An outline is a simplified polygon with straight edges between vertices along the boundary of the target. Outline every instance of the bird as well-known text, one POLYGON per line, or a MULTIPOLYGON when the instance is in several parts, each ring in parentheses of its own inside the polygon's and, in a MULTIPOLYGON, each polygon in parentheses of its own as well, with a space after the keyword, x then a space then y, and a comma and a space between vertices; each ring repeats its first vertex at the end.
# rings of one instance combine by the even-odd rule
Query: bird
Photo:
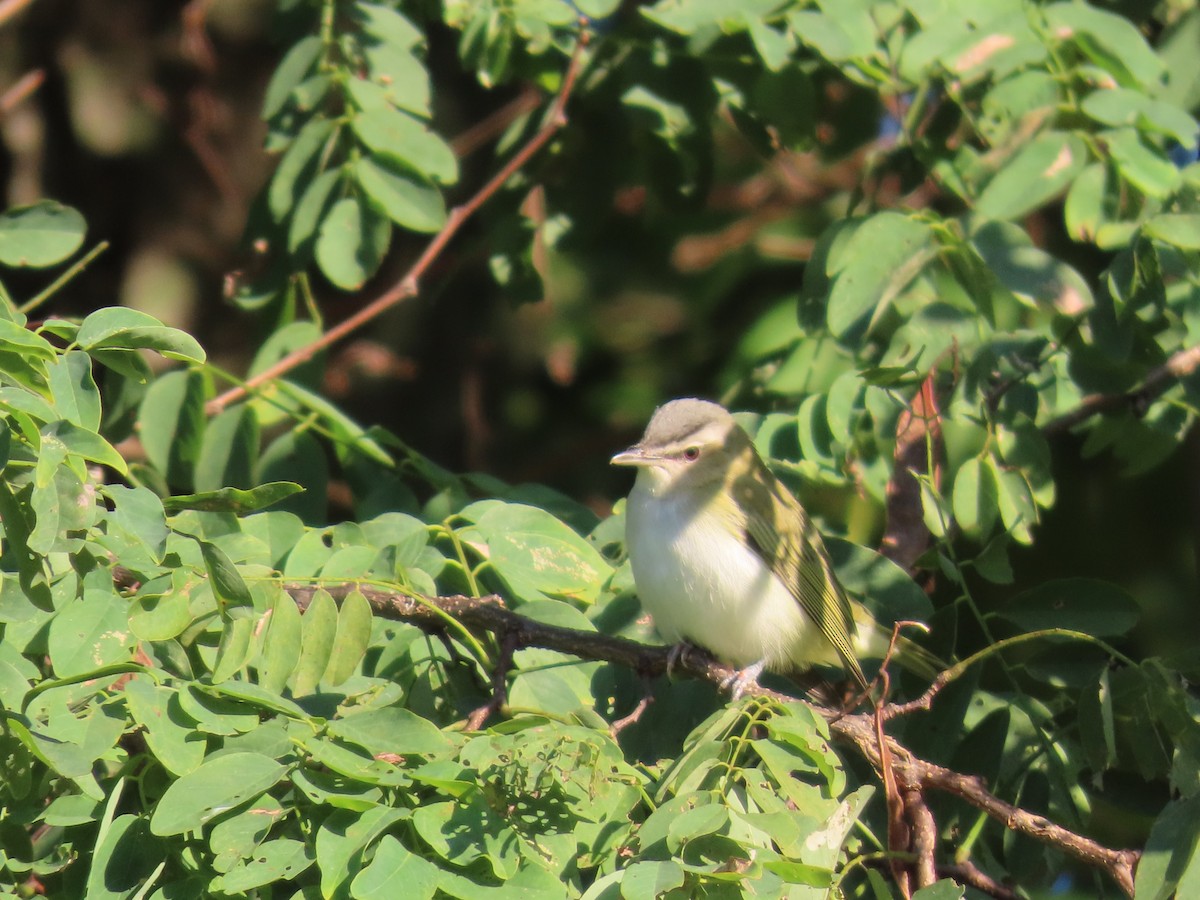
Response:
MULTIPOLYGON (((611 464, 637 468, 636 480, 626 502, 626 548, 638 596, 663 638, 680 648, 697 643, 737 670, 729 680, 735 697, 756 684, 763 670, 782 672, 827 665, 843 668, 865 692, 869 686, 859 658, 884 658, 891 638, 891 629, 882 627, 860 601, 850 598, 838 580, 820 532, 799 501, 765 464, 749 435, 722 405, 701 399, 681 397, 657 408, 639 442, 612 457, 611 464)), ((921 676, 933 679, 939 667, 937 659, 914 642, 900 638, 895 659, 921 676)))

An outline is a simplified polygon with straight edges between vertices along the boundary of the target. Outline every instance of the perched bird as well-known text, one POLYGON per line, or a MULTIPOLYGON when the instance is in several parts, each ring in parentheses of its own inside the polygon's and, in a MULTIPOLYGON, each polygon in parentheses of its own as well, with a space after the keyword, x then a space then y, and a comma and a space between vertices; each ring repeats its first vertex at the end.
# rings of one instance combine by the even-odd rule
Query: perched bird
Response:
MULTIPOLYGON (((883 658, 892 632, 877 624, 863 604, 850 599, 838 581, 819 532, 794 495, 774 476, 757 452, 748 434, 721 405, 698 399, 676 399, 657 409, 640 441, 612 458, 612 464, 637 467, 637 477, 626 508, 626 544, 639 597, 665 639, 699 644, 740 670, 733 682, 735 695, 755 683, 764 668, 781 671, 828 664, 844 668, 862 688, 868 686, 859 657, 883 658)), ((936 671, 936 658, 912 642, 901 640, 896 661, 931 679, 936 671)))

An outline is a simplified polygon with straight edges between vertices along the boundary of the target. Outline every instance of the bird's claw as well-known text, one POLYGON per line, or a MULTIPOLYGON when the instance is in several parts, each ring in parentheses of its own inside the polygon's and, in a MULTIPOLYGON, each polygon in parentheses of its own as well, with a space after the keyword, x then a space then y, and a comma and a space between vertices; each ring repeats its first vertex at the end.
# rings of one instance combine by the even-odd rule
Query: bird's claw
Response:
POLYGON ((760 687, 758 679, 765 667, 765 660, 736 671, 721 682, 721 688, 730 690, 733 699, 737 700, 748 691, 759 691, 760 687))

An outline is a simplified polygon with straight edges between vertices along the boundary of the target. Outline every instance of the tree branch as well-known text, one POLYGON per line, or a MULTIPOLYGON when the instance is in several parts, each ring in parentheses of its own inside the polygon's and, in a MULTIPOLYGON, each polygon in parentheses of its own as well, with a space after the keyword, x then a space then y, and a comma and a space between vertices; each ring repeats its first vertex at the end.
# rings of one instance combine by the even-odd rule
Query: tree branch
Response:
POLYGON ((309 361, 317 354, 361 327, 392 307, 418 294, 420 280, 464 224, 518 171, 543 148, 566 122, 565 108, 577 82, 583 63, 584 51, 591 40, 587 19, 581 19, 577 41, 560 88, 551 105, 545 121, 537 133, 481 188, 465 203, 451 210, 443 227, 431 240, 420 256, 398 281, 353 315, 331 328, 317 340, 290 353, 271 366, 239 385, 210 400, 206 406, 207 415, 212 416, 248 395, 251 391, 309 361))
POLYGON ((1048 436, 1067 433, 1077 425, 1098 414, 1118 412, 1128 409, 1137 416, 1144 415, 1151 404, 1180 380, 1195 373, 1200 366, 1200 346, 1194 346, 1177 351, 1161 366, 1151 371, 1140 386, 1128 392, 1112 394, 1095 394, 1085 397, 1078 407, 1048 422, 1041 431, 1048 436))
MULTIPOLYGON (((953 795, 1011 830, 1050 845, 1072 857, 1106 873, 1127 895, 1133 896, 1134 872, 1141 852, 1130 849, 1114 850, 994 796, 979 777, 965 775, 916 757, 893 738, 878 739, 874 712, 846 714, 836 710, 813 706, 828 722, 833 739, 855 751, 880 772, 884 754, 920 839, 920 879, 929 877, 930 841, 936 839, 933 823, 918 798, 930 790, 953 795)), ((361 591, 379 617, 405 621, 435 633, 445 630, 447 614, 469 629, 500 634, 513 651, 528 647, 551 649, 591 661, 605 661, 627 666, 647 678, 667 673, 670 648, 645 645, 628 639, 536 622, 507 609, 498 595, 473 598, 464 596, 428 597, 381 590, 352 583, 316 585, 291 583, 282 585, 303 610, 317 590, 323 588, 339 601, 352 591, 361 591)), ((732 668, 698 653, 688 653, 675 660, 671 671, 720 685, 736 674, 732 668)), ((760 694, 785 702, 796 698, 768 689, 759 689, 760 694)), ((988 892, 1004 897, 1003 887, 974 870, 992 885, 988 892)))

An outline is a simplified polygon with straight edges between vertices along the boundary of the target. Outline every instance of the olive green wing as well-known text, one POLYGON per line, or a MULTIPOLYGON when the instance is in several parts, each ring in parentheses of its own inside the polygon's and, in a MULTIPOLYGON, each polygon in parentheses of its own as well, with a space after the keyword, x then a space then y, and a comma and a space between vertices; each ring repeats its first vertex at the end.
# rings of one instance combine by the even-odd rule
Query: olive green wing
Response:
POLYGON ((739 524, 748 544, 764 561, 791 592, 807 616, 836 650, 846 669, 863 688, 867 683, 852 644, 855 627, 850 601, 837 579, 819 532, 798 501, 756 457, 752 465, 732 478, 730 486, 738 502, 734 506, 742 520, 739 524))

